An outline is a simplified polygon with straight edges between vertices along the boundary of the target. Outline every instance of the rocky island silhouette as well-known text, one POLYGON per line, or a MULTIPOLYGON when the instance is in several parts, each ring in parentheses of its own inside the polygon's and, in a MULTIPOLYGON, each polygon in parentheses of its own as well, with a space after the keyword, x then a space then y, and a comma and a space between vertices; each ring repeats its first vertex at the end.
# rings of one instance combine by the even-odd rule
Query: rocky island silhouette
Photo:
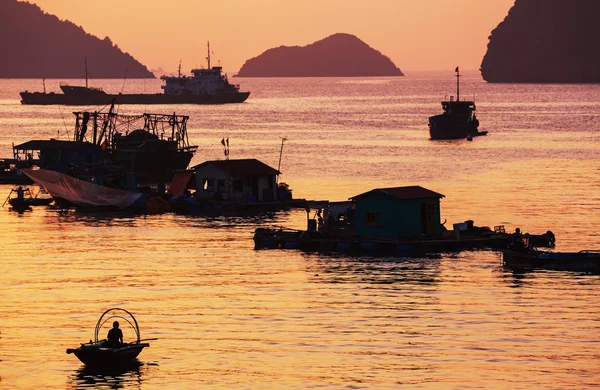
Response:
POLYGON ((354 35, 342 33, 338 33, 306 46, 282 46, 270 49, 256 57, 250 59, 245 62, 236 76, 243 77, 356 77, 379 76, 403 76, 401 70, 386 56, 371 47, 354 35))
POLYGON ((600 24, 597 20, 600 13, 600 0, 516 0, 505 19, 493 30, 489 39, 488 48, 481 65, 481 74, 487 82, 522 83, 600 83, 600 51, 594 48, 594 44, 600 37, 600 24))
POLYGON ((87 56, 87 65, 90 76, 94 78, 124 78, 154 78, 154 74, 129 54, 124 52, 107 37, 100 39, 88 33, 81 27, 77 26, 71 22, 43 12, 37 5, 13 0, 0 0, 0 52, 4 54, 0 66, 0 78, 83 78, 85 73, 84 61, 87 56))

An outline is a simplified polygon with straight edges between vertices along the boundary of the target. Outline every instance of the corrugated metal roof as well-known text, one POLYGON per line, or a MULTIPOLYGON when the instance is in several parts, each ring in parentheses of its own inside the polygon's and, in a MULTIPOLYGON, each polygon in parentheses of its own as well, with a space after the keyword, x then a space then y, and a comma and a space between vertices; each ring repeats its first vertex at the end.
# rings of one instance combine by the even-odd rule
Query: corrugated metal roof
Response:
POLYGON ((232 176, 267 176, 278 175, 280 172, 256 159, 238 159, 234 160, 218 160, 206 161, 191 168, 195 170, 200 167, 208 165, 211 165, 220 170, 232 176))
POLYGON ((445 197, 444 195, 427 189, 420 186, 407 186, 403 187, 379 188, 348 198, 352 200, 373 194, 381 194, 393 197, 399 199, 411 199, 434 198, 441 198, 445 197))

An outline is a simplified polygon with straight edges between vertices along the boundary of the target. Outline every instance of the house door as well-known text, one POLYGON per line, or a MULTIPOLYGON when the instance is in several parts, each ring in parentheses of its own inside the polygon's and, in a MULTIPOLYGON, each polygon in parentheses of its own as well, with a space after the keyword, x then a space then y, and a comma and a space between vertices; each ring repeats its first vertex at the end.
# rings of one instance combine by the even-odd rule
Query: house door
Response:
POLYGON ((258 178, 259 177, 253 177, 252 180, 252 194, 257 200, 261 199, 259 197, 258 178))
POLYGON ((429 203, 421 203, 421 233, 425 235, 431 235, 435 234, 436 230, 436 215, 435 211, 436 209, 435 204, 429 203))

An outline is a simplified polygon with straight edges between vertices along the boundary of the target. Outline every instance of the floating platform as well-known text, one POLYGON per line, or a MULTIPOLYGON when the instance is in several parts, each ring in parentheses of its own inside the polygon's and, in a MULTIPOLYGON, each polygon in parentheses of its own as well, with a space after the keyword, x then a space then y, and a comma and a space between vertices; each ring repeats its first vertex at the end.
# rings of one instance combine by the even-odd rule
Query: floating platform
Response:
MULTIPOLYGON (((499 250, 507 248, 512 236, 506 233, 496 233, 479 237, 475 236, 450 239, 446 238, 416 239, 388 239, 369 237, 330 237, 319 231, 313 230, 301 231, 303 230, 257 228, 254 234, 255 249, 295 249, 312 252, 339 252, 357 254, 376 254, 394 256, 428 254, 447 252, 456 252, 464 250, 485 249, 492 249, 499 250)), ((531 235, 540 245, 548 247, 553 246, 554 235, 551 240, 544 235, 531 235)))

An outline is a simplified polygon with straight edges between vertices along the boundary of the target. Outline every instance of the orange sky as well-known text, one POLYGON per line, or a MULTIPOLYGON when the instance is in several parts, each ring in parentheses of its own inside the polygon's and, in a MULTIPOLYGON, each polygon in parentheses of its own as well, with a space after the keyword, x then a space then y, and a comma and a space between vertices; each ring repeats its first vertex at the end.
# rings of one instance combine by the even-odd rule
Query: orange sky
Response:
POLYGON ((354 34, 371 46, 389 57, 402 71, 452 69, 459 64, 463 70, 478 69, 486 49, 490 32, 506 15, 514 0, 261 0, 100 0, 29 0, 47 12, 80 25, 88 32, 101 38, 108 36, 121 48, 152 69, 160 67, 174 72, 181 58, 183 71, 205 64, 206 41, 210 40, 213 53, 213 64, 220 62, 226 72, 235 73, 247 59, 258 55, 268 48, 284 45, 305 45, 337 32, 354 34))

